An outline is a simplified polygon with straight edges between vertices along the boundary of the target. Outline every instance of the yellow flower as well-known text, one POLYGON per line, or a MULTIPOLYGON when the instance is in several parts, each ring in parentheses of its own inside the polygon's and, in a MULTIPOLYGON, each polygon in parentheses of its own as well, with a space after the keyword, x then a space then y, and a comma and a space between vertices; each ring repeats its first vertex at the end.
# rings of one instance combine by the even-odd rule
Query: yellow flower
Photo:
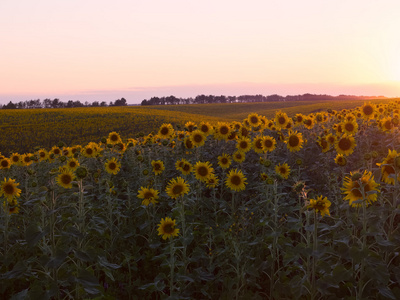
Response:
POLYGON ((234 161, 238 163, 240 163, 244 161, 245 159, 245 153, 242 152, 238 150, 239 151, 234 152, 232 156, 234 161))
POLYGON ((358 125, 355 120, 347 120, 343 122, 342 121, 341 127, 343 132, 349 135, 354 135, 358 130, 358 125))
POLYGON ((280 110, 276 112, 275 117, 275 123, 278 128, 286 128, 287 124, 289 123, 289 119, 286 113, 285 113, 280 110))
POLYGON ((195 128, 196 124, 193 122, 189 121, 185 123, 185 127, 186 127, 188 132, 192 132, 195 128))
POLYGON ((168 139, 174 134, 174 130, 171 124, 164 124, 166 123, 162 124, 158 132, 158 135, 159 137, 164 139, 168 139))
POLYGON ((183 175, 189 175, 192 171, 193 167, 192 164, 185 159, 180 159, 182 160, 177 161, 175 165, 176 169, 181 172, 182 172, 183 175))
POLYGON ((61 172, 57 177, 56 180, 57 184, 67 189, 72 188, 72 183, 75 179, 75 175, 72 170, 71 170, 67 168, 61 172))
POLYGON ((1 160, 0 158, 0 169, 9 169, 11 165, 11 160, 5 157, 4 156, 1 160))
POLYGON ((202 133, 203 132, 199 130, 195 130, 191 132, 190 137, 192 142, 195 147, 199 147, 204 145, 206 140, 206 136, 202 133))
POLYGON ((50 151, 50 155, 51 153, 54 154, 56 156, 58 156, 62 154, 62 152, 60 148, 56 146, 53 146, 51 150, 50 151))
POLYGON ((159 160, 154 161, 154 159, 151 163, 153 169, 153 173, 154 171, 155 175, 157 175, 161 174, 165 168, 163 161, 159 160))
POLYGON ((354 137, 350 135, 344 134, 343 134, 341 138, 336 141, 335 146, 337 153, 345 155, 349 155, 353 152, 356 145, 356 143, 354 137))
POLYGON ((288 164, 287 163, 283 163, 275 166, 275 170, 276 174, 283 178, 283 179, 287 179, 289 177, 290 173, 290 168, 288 164))
POLYGON ((31 155, 32 154, 25 154, 21 155, 21 161, 24 166, 28 166, 32 164, 34 162, 30 159, 31 155))
POLYGON ((379 126, 381 130, 387 132, 385 131, 389 131, 394 128, 394 126, 392 122, 392 119, 390 117, 386 117, 379 121, 379 126))
POLYGON ((262 144, 265 152, 268 151, 268 152, 272 152, 276 147, 276 142, 275 138, 274 138, 270 136, 264 136, 263 139, 262 144))
POLYGON ((8 208, 8 214, 18 214, 20 209, 19 204, 17 199, 14 198, 10 201, 4 202, 3 205, 4 209, 7 211, 8 208))
POLYGON ((315 199, 310 199, 310 202, 308 206, 306 207, 309 208, 314 209, 317 213, 319 212, 320 213, 322 217, 326 214, 330 216, 329 207, 331 206, 331 202, 325 196, 324 199, 322 195, 320 196, 319 196, 315 199))
POLYGON ((326 152, 330 149, 330 145, 327 140, 326 137, 322 136, 323 137, 319 136, 317 141, 318 143, 321 148, 322 152, 326 152))
POLYGON ((249 138, 246 137, 242 137, 238 139, 236 146, 239 152, 240 151, 244 153, 248 152, 251 148, 251 142, 249 138))
MULTIPOLYGON (((396 176, 395 163, 396 158, 399 157, 400 153, 399 152, 398 154, 396 150, 390 150, 389 148, 389 152, 386 158, 385 157, 382 163, 377 163, 377 165, 381 167, 381 169, 382 179, 385 183, 394 185, 395 183, 396 176)), ((398 173, 397 176, 397 180, 400 181, 400 173, 398 173)))
POLYGON ((21 163, 21 155, 17 153, 12 153, 11 157, 10 155, 10 159, 12 163, 12 164, 16 165, 20 165, 21 163))
POLYGON ((375 105, 370 103, 366 103, 361 107, 361 111, 363 118, 368 120, 369 119, 373 118, 375 113, 375 105))
POLYGON ((247 120, 250 125, 254 127, 255 127, 259 126, 261 122, 260 117, 257 113, 252 113, 248 115, 247 120))
POLYGON ((343 183, 344 188, 340 188, 346 196, 345 195, 344 200, 349 200, 349 204, 353 207, 358 207, 362 206, 362 202, 366 201, 365 202, 367 206, 371 204, 375 201, 377 201, 377 196, 378 188, 376 188, 380 185, 376 183, 372 174, 372 172, 365 170, 363 174, 356 172, 350 172, 350 176, 346 176, 343 183))
POLYGON ((49 155, 47 151, 44 149, 40 149, 37 153, 39 157, 39 160, 42 161, 47 160, 49 155))
POLYGON ((106 171, 110 174, 112 174, 116 175, 120 170, 120 167, 121 165, 114 157, 106 161, 105 166, 106 171))
POLYGON ((205 181, 206 182, 206 186, 209 188, 213 188, 217 187, 219 183, 219 179, 217 177, 213 172, 205 181))
POLYGON ((217 126, 215 129, 215 130, 214 134, 216 138, 222 140, 226 140, 228 137, 231 131, 231 129, 228 123, 222 122, 218 122, 217 126))
POLYGON ((122 142, 120 135, 116 132, 112 132, 110 133, 109 134, 107 139, 107 143, 113 145, 117 144, 122 142))
POLYGON ((342 154, 337 154, 337 156, 335 158, 335 163, 340 166, 345 166, 347 164, 347 160, 345 156, 342 154))
POLYGON ((90 157, 96 157, 97 155, 97 151, 95 150, 97 150, 93 145, 89 144, 88 145, 84 147, 81 151, 82 155, 84 155, 84 156, 89 158, 90 157))
POLYGON ((240 191, 245 189, 245 185, 247 184, 246 179, 244 175, 240 169, 239 172, 236 168, 235 170, 230 170, 225 181, 226 186, 232 190, 235 191, 240 191))
POLYGON ((202 162, 198 161, 194 166, 194 170, 193 171, 197 180, 206 181, 209 176, 213 173, 214 173, 214 169, 212 167, 210 162, 202 162))
POLYGON ((308 129, 312 129, 314 127, 315 121, 314 123, 314 118, 311 116, 305 116, 303 122, 304 126, 308 129))
POLYGON ((142 204, 143 205, 148 206, 151 202, 153 205, 159 202, 156 200, 159 198, 158 193, 159 195, 159 191, 152 188, 149 188, 141 187, 138 193, 137 197, 141 199, 143 199, 142 204))
POLYGON ((158 235, 163 236, 161 237, 165 240, 168 238, 170 238, 178 236, 179 230, 179 229, 175 227, 176 225, 176 220, 172 220, 172 219, 168 217, 164 218, 166 219, 162 218, 160 223, 158 227, 158 235))
POLYGON ((288 136, 285 140, 286 145, 287 143, 287 148, 292 152, 294 152, 299 151, 302 147, 304 141, 302 137, 302 133, 295 131, 296 132, 290 131, 289 132, 288 136))
POLYGON ((206 137, 211 134, 213 133, 213 129, 211 125, 207 122, 201 122, 199 128, 199 129, 206 137))
POLYGON ((20 184, 19 183, 15 183, 15 179, 8 179, 8 181, 5 177, 4 180, 1 184, 0 192, 0 196, 5 196, 3 197, 7 198, 8 202, 11 202, 14 198, 19 197, 20 197, 21 189, 20 189, 16 187, 20 184))
POLYGON ((80 164, 79 164, 78 160, 74 159, 76 158, 72 158, 70 159, 69 159, 66 165, 68 168, 74 171, 78 168, 80 164))
POLYGON ((264 152, 263 141, 263 137, 261 136, 257 136, 259 137, 254 138, 252 143, 252 147, 256 153, 262 153, 264 152))
POLYGON ((173 199, 175 199, 188 193, 189 191, 189 186, 183 178, 179 177, 175 178, 171 180, 170 181, 167 186, 166 189, 166 193, 173 199))
POLYGON ((223 169, 229 168, 231 164, 231 159, 229 155, 224 153, 222 155, 218 156, 218 165, 223 169))

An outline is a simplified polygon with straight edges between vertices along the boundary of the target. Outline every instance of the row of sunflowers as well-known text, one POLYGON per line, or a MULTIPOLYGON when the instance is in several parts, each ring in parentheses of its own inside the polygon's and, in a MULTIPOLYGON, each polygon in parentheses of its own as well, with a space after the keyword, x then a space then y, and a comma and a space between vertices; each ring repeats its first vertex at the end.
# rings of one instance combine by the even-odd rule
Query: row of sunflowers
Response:
POLYGON ((366 103, 356 109, 332 110, 305 115, 299 113, 291 117, 279 110, 272 119, 253 112, 241 122, 188 122, 183 126, 165 123, 153 134, 123 138, 115 130, 99 141, 81 145, 68 146, 61 142, 50 148, 23 154, 0 155, 0 196, 2 200, 0 257, 2 286, 0 292, 1 298, 80 299, 94 298, 125 299, 245 299, 249 298, 332 299, 398 299, 400 295, 400 243, 399 220, 400 202, 399 100, 383 104, 366 103))

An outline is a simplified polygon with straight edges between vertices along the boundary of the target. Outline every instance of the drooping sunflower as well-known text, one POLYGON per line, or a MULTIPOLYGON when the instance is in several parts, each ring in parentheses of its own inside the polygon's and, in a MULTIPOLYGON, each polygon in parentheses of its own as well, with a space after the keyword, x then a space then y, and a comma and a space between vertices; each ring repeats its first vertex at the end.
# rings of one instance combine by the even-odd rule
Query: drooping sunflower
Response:
POLYGON ((189 121, 185 123, 185 127, 189 133, 190 132, 191 132, 195 129, 196 125, 194 122, 190 121, 189 121))
POLYGON ((174 130, 171 124, 167 124, 165 123, 161 125, 159 129, 158 134, 159 137, 164 139, 168 139, 173 135, 174 131, 174 130))
POLYGON ((110 132, 108 136, 107 141, 108 144, 115 145, 122 142, 120 135, 116 132, 110 132))
POLYGON ((262 153, 264 152, 263 141, 263 136, 259 136, 255 138, 254 138, 252 143, 252 147, 255 152, 258 153, 262 153))
POLYGON ((268 136, 264 136, 263 139, 262 144, 265 152, 268 151, 268 152, 272 152, 276 147, 276 141, 274 137, 268 136))
POLYGON ((137 197, 140 199, 144 199, 142 201, 142 205, 148 206, 150 203, 154 205, 159 202, 156 200, 159 198, 158 193, 159 195, 159 191, 152 188, 142 187, 139 189, 137 197))
POLYGON ((21 156, 21 161, 24 166, 28 166, 32 164, 34 162, 31 159, 31 154, 24 154, 22 155, 21 156))
POLYGON ((241 170, 233 169, 228 173, 226 180, 225 181, 226 186, 232 190, 237 192, 245 189, 245 185, 247 184, 246 180, 247 180, 241 170))
POLYGON ((14 198, 20 197, 21 189, 20 189, 16 187, 20 184, 19 183, 15 183, 15 179, 13 179, 9 178, 8 181, 5 177, 4 179, 5 180, 1 182, 0 192, 0 196, 4 196, 10 203, 14 198))
POLYGON ((292 152, 294 152, 299 151, 302 147, 304 141, 301 132, 294 131, 289 131, 288 135, 284 142, 287 144, 287 148, 292 152))
POLYGON ((173 199, 175 199, 188 193, 189 191, 189 186, 183 178, 179 177, 178 177, 170 180, 166 188, 166 193, 173 199))
POLYGON ((336 140, 336 136, 331 133, 330 132, 327 136, 326 134, 326 140, 329 144, 330 145, 334 146, 333 145, 335 144, 336 140))
POLYGON ((275 123, 278 128, 286 128, 287 125, 289 121, 289 119, 286 113, 285 113, 280 110, 276 112, 275 117, 275 123))
POLYGON ((245 159, 246 154, 242 152, 238 150, 234 152, 232 156, 233 160, 238 163, 242 163, 245 159))
POLYGON ((284 164, 279 164, 275 166, 275 170, 276 174, 284 179, 287 179, 289 176, 291 171, 289 165, 286 163, 282 163, 284 164))
POLYGON ((314 119, 310 114, 309 116, 305 116, 303 120, 303 123, 306 128, 310 130, 314 127, 315 123, 314 119))
POLYGON ((370 103, 366 103, 361 107, 361 111, 363 118, 368 120, 369 119, 373 118, 376 110, 375 109, 375 105, 370 103))
POLYGON ((187 136, 186 138, 185 136, 184 142, 185 148, 188 149, 193 149, 194 147, 194 145, 191 138, 189 137, 191 136, 187 136))
MULTIPOLYGON (((395 183, 396 175, 396 171, 395 167, 397 156, 398 158, 400 154, 399 152, 398 154, 396 150, 390 150, 389 148, 388 152, 389 150, 387 157, 381 162, 383 163, 377 163, 378 166, 381 167, 382 181, 386 182, 385 183, 394 185, 395 183)), ((397 180, 400 181, 400 173, 398 173, 397 176, 397 180)))
POLYGON ((199 147, 204 145, 206 140, 206 136, 204 135, 202 131, 198 130, 195 130, 191 132, 190 137, 192 142, 194 146, 195 147, 199 147))
POLYGON ((295 115, 294 120, 294 126, 298 126, 303 124, 304 118, 305 116, 303 114, 299 113, 295 115))
POLYGON ((194 166, 193 171, 197 180, 206 181, 209 176, 214 173, 214 169, 212 167, 211 163, 207 161, 208 162, 202 162, 198 161, 194 166))
POLYGON ((337 140, 335 144, 335 148, 338 154, 349 155, 353 152, 356 145, 355 139, 353 136, 345 134, 343 134, 340 139, 337 140))
POLYGON ((252 127, 256 127, 260 125, 261 119, 260 121, 260 116, 256 113, 252 113, 248 115, 247 120, 250 126, 251 125, 252 127))
POLYGON ((326 136, 319 136, 317 142, 319 146, 320 146, 323 153, 328 151, 330 149, 330 145, 327 140, 326 136))
POLYGON ((215 137, 220 140, 226 140, 228 137, 231 131, 231 129, 228 123, 224 122, 218 122, 214 132, 215 137))
POLYGON ((172 219, 168 217, 164 218, 166 219, 162 218, 158 227, 158 235, 163 236, 161 237, 165 240, 168 238, 170 238, 178 236, 179 232, 179 229, 175 227, 176 225, 176 220, 172 220, 172 219))
POLYGON ((226 169, 230 167, 232 160, 231 162, 231 158, 228 154, 224 153, 222 155, 218 156, 218 164, 222 169, 226 169))
POLYGON ((324 197, 321 195, 314 199, 310 199, 310 202, 308 206, 306 207, 309 208, 314 209, 317 213, 319 212, 323 218, 324 215, 326 215, 330 216, 329 207, 331 206, 331 202, 326 198, 328 197, 324 197))
POLYGON ((219 182, 219 180, 217 176, 213 173, 206 179, 206 181, 205 182, 207 187, 210 188, 214 188, 218 186, 219 182))
POLYGON ((67 189, 73 188, 72 187, 72 183, 75 179, 76 178, 74 172, 71 170, 67 168, 61 171, 61 173, 57 176, 56 180, 57 184, 67 189))
POLYGON ((74 171, 80 166, 79 161, 74 158, 72 158, 68 160, 66 166, 73 171, 74 171))
POLYGON ((163 161, 159 160, 153 160, 151 163, 153 171, 156 174, 154 175, 158 175, 162 173, 165 169, 165 167, 163 161))
POLYGON ((337 165, 341 166, 345 166, 347 164, 347 160, 345 156, 342 154, 336 154, 338 155, 334 158, 336 159, 334 160, 337 165))
POLYGON ((349 135, 354 135, 358 130, 358 125, 354 118, 351 120, 346 120, 340 125, 342 125, 341 127, 343 132, 349 135))
POLYGON ((236 148, 240 151, 244 153, 247 153, 251 148, 251 142, 249 138, 245 137, 242 137, 237 140, 236 148))
POLYGON ((114 157, 110 159, 108 159, 105 163, 105 168, 107 172, 107 173, 116 175, 120 170, 120 166, 121 166, 120 162, 115 158, 114 157))
POLYGON ((391 117, 387 117, 382 119, 378 122, 380 129, 385 132, 392 130, 394 127, 391 117))
POLYGON ((8 213, 9 215, 14 214, 18 214, 20 210, 19 204, 17 199, 15 198, 14 198, 10 201, 5 202, 4 201, 3 206, 6 211, 8 208, 8 213))
POLYGON ((1 160, 0 158, 0 169, 8 169, 11 167, 11 163, 12 164, 10 159, 5 157, 4 156, 1 160))
POLYGON ((350 176, 346 176, 343 183, 343 187, 341 189, 345 195, 344 200, 349 200, 349 204, 353 207, 358 207, 362 206, 362 203, 365 202, 367 206, 371 204, 376 201, 378 196, 377 192, 379 192, 378 188, 379 184, 374 181, 374 177, 370 171, 365 170, 363 174, 356 172, 350 172, 350 176))

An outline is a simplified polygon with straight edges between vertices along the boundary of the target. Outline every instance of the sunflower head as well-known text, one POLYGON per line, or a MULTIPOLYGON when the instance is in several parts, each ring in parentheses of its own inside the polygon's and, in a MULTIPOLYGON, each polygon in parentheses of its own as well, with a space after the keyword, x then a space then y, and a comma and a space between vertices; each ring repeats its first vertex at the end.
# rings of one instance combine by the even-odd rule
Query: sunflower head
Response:
POLYGON ((155 160, 154 162, 154 159, 151 163, 153 170, 154 174, 157 175, 161 174, 164 171, 165 167, 163 161, 159 160, 155 160))
POLYGON ((310 199, 310 202, 307 208, 309 208, 314 209, 316 213, 320 213, 322 217, 325 215, 326 215, 330 216, 329 207, 331 206, 331 202, 326 198, 328 197, 323 197, 322 195, 320 196, 319 196, 315 199, 310 199))
POLYGON ((236 170, 238 169, 233 170, 233 169, 228 173, 227 178, 225 181, 226 186, 232 190, 237 192, 245 189, 245 185, 247 184, 246 180, 247 180, 241 170, 236 170))
POLYGON ((121 142, 122 142, 120 135, 116 132, 110 132, 107 139, 107 143, 113 145, 117 144, 121 142))
POLYGON ((9 202, 13 201, 13 199, 20 197, 21 189, 20 189, 16 187, 20 184, 19 183, 15 183, 15 179, 13 179, 9 178, 8 181, 5 177, 3 182, 1 182, 0 189, 0 196, 1 196, 5 197, 8 201, 9 202))
POLYGON ((284 179, 287 179, 289 177, 290 173, 290 168, 288 164, 286 163, 282 163, 284 164, 279 164, 275 166, 275 171, 277 175, 284 179))
POLYGON ((159 191, 152 188, 145 187, 141 187, 138 193, 137 197, 141 199, 142 199, 142 205, 148 206, 150 203, 154 205, 159 202, 156 200, 159 198, 158 193, 159 195, 159 191))
POLYGON ((231 162, 231 157, 227 154, 224 153, 220 156, 218 156, 218 164, 222 169, 226 169, 230 167, 232 160, 231 162))
POLYGON ((183 178, 179 177, 173 179, 171 179, 168 184, 166 188, 166 193, 173 199, 175 199, 188 193, 189 191, 189 186, 183 178))
POLYGON ((295 132, 289 131, 288 137, 283 141, 287 144, 287 148, 292 152, 295 152, 300 150, 302 147, 304 141, 302 135, 302 133, 298 133, 296 130, 295 132))
POLYGON ((121 166, 120 162, 116 159, 114 158, 110 158, 112 159, 107 160, 105 164, 105 168, 107 172, 107 173, 115 175, 120 171, 120 166, 121 166))
POLYGON ((344 200, 348 200, 350 205, 354 207, 360 207, 364 202, 367 206, 373 203, 371 202, 377 201, 378 186, 380 185, 375 182, 372 172, 366 170, 362 173, 358 172, 350 172, 350 176, 346 176, 343 183, 343 187, 341 189, 345 195, 344 200))
POLYGON ((76 177, 72 170, 71 170, 67 168, 63 170, 62 170, 60 174, 57 176, 56 180, 57 184, 67 189, 72 188, 72 184, 76 177))
POLYGON ((198 161, 194 166, 193 171, 195 175, 196 179, 206 182, 209 177, 214 173, 214 169, 212 167, 210 162, 202 162, 198 161))
POLYGON ((166 219, 162 218, 158 226, 158 235, 163 236, 161 237, 165 240, 168 238, 170 238, 178 236, 179 232, 179 230, 180 229, 176 228, 176 220, 172 220, 172 219, 168 217, 164 218, 166 219))

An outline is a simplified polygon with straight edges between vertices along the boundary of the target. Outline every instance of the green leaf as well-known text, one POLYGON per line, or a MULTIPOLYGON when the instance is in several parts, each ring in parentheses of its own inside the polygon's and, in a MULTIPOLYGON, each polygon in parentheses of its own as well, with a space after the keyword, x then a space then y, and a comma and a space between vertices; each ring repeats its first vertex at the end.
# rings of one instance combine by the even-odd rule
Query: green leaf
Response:
POLYGON ((397 299, 396 297, 390 289, 386 287, 382 287, 378 288, 380 294, 385 297, 387 298, 396 300, 397 299))
POLYGON ((29 247, 33 247, 49 232, 40 230, 36 224, 31 224, 26 230, 25 234, 25 238, 27 242, 29 247))
POLYGON ((98 261, 100 265, 106 268, 111 269, 117 269, 121 267, 121 266, 117 264, 109 263, 105 257, 98 256, 98 261))

